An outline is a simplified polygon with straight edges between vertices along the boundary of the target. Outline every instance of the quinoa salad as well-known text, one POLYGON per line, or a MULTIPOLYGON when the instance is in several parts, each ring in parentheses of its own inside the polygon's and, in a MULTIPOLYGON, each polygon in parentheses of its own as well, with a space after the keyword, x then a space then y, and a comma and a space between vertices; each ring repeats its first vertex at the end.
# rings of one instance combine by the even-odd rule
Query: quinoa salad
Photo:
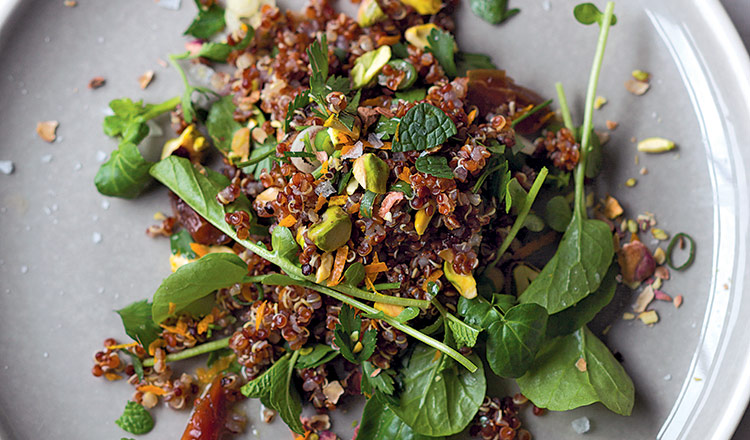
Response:
MULTIPOLYGON (((156 423, 149 410, 160 404, 186 412, 182 440, 238 438, 249 429, 242 401, 260 398, 262 423, 285 423, 293 440, 337 440, 336 411, 363 394, 367 400, 354 436, 359 440, 444 438, 461 433, 487 440, 532 439, 520 419, 599 403, 617 414, 631 415, 636 389, 620 360, 587 326, 613 299, 618 285, 641 289, 631 310, 622 317, 652 325, 660 319, 649 303, 668 300, 679 308, 683 299, 660 290, 673 272, 691 265, 696 244, 683 232, 670 237, 649 213, 628 217, 614 196, 597 199, 587 186, 604 170, 601 152, 608 132, 594 130, 594 111, 607 101, 595 93, 608 34, 617 28, 613 5, 578 4, 569 18, 590 26, 594 56, 581 122, 573 121, 562 84, 556 84, 557 96, 550 100, 521 85, 487 55, 464 51, 455 38, 455 8, 469 7, 479 19, 501 26, 521 12, 498 0, 361 0, 356 18, 338 12, 329 0, 311 0, 301 11, 281 10, 273 0, 195 0, 197 15, 186 31, 186 51, 166 57, 184 85, 184 93, 159 104, 116 98, 102 128, 118 145, 94 178, 97 191, 108 196, 131 199, 162 184, 169 190, 164 205, 172 210, 147 229, 148 236, 169 241, 171 272, 151 296, 117 311, 129 340, 108 338, 94 356, 93 376, 134 388, 117 425, 134 436, 149 433, 156 423), (170 123, 174 137, 163 145, 159 162, 147 161, 139 148, 155 119, 170 123), (487 387, 498 380, 516 384, 515 395, 494 396, 487 387), (188 73, 198 70, 209 73, 209 80, 200 85, 188 73), (189 358, 203 365, 189 372, 176 364, 189 358), (647 236, 660 244, 649 247, 640 240, 647 236)), ((663 153, 676 147, 668 138, 648 138, 637 145, 643 153, 663 153)), ((651 75, 637 69, 625 85, 635 96, 647 92, 651 75)), ((154 76, 148 72, 138 80, 145 89, 154 76)), ((43 125, 38 132, 54 137, 54 128, 43 125)), ((89 87, 102 87, 107 81, 97 76, 89 87)), ((587 419, 573 428, 589 430, 587 419)))

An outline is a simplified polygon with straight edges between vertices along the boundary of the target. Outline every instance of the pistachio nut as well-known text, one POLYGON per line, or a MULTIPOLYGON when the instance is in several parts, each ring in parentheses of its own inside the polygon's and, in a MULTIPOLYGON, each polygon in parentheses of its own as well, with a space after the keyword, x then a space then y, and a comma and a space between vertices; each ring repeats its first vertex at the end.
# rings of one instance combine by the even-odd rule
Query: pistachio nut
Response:
POLYGON ((391 60, 391 50, 390 46, 384 45, 375 50, 367 52, 356 59, 354 66, 351 71, 352 87, 355 89, 366 87, 373 83, 380 70, 391 60))
POLYGON ((442 0, 400 0, 405 4, 414 8, 419 14, 424 15, 433 15, 439 12, 442 7, 442 0))
POLYGON ((379 194, 384 194, 387 190, 387 181, 389 176, 390 170, 387 164, 381 159, 373 153, 368 153, 361 156, 354 161, 353 170, 353 175, 357 182, 366 190, 379 194))
POLYGON ((198 161, 202 152, 207 146, 206 139, 199 132, 193 123, 185 128, 179 137, 169 140, 164 144, 161 155, 161 160, 177 152, 179 155, 184 156, 187 154, 191 161, 198 161))
POLYGON ((404 38, 411 44, 419 48, 425 50, 428 46, 428 37, 433 29, 439 29, 436 25, 432 23, 425 24, 413 26, 407 29, 404 34, 404 38))
POLYGON ((415 215, 415 224, 414 222, 415 229, 419 236, 423 235, 431 220, 434 215, 434 209, 430 210, 433 212, 432 214, 428 214, 428 208, 421 208, 415 215))
POLYGON ((649 153, 659 153, 669 151, 675 148, 675 143, 672 141, 664 138, 658 137, 651 137, 638 142, 637 147, 638 151, 649 153))
POLYGON ((318 248, 325 252, 331 252, 337 249, 346 243, 349 239, 351 234, 352 224, 350 217, 340 206, 331 206, 323 214, 320 221, 308 229, 308 236, 318 248))
POLYGON ((357 21, 361 28, 368 27, 378 22, 385 20, 387 17, 380 7, 377 0, 363 0, 360 4, 357 16, 357 21))
POLYGON ((462 296, 468 299, 471 299, 477 296, 477 287, 476 282, 472 274, 466 275, 459 274, 454 271, 452 262, 446 261, 444 263, 443 270, 446 277, 462 296))

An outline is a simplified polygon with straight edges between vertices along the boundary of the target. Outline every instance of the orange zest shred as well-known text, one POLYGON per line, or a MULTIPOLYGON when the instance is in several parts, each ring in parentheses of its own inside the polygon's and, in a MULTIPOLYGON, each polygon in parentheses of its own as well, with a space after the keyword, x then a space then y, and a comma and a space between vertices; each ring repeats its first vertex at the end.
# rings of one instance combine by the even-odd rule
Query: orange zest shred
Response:
POLYGON ((468 115, 468 122, 470 126, 471 124, 478 114, 478 109, 477 107, 473 107, 470 111, 468 115))
POLYGON ((167 394, 167 391, 160 387, 154 385, 148 384, 145 385, 137 386, 137 390, 145 393, 146 392, 150 392, 154 394, 159 396, 167 394))
MULTIPOLYGON (((392 142, 383 142, 383 146, 379 148, 381 149, 386 150, 391 150, 392 148, 392 142)), ((397 136, 398 132, 397 133, 393 136, 397 136)))
POLYGON ((539 122, 543 124, 550 120, 551 118, 555 116, 555 112, 549 112, 540 118, 539 122))
POLYGON ((329 206, 344 206, 348 198, 348 195, 343 194, 345 195, 338 195, 331 198, 328 202, 329 206))
POLYGON ((385 35, 378 38, 377 42, 377 46, 379 47, 384 45, 388 45, 390 46, 395 44, 399 42, 401 37, 399 36, 401 35, 397 35, 389 36, 385 35))
POLYGON ((214 322, 214 318, 213 314, 209 314, 204 317, 198 324, 197 328, 198 334, 202 334, 207 332, 209 325, 213 323, 214 322))
POLYGON ((188 331, 188 326, 186 322, 182 320, 178 320, 177 324, 174 326, 168 326, 161 324, 160 326, 167 331, 181 335, 188 339, 196 339, 188 331))
POLYGON ((360 203, 358 202, 353 204, 352 204, 347 211, 349 215, 355 214, 359 211, 360 205, 360 203))
POLYGON ((320 211, 318 210, 322 209, 326 202, 326 198, 324 197, 319 195, 316 202, 315 209, 316 211, 320 211))
POLYGON ((321 164, 321 174, 325 175, 329 170, 329 161, 327 160, 321 164))
POLYGON ((310 437, 312 433, 312 431, 308 431, 306 430, 304 434, 305 435, 297 435, 299 436, 295 437, 295 440, 309 440, 310 437))
POLYGON ((267 303, 267 301, 263 301, 259 306, 256 312, 255 327, 256 331, 259 330, 262 320, 264 316, 267 303))
POLYGON ((422 287, 424 291, 428 291, 429 283, 437 281, 443 274, 443 270, 436 270, 436 271, 426 278, 424 282, 422 287))
POLYGON ((331 287, 338 285, 341 281, 348 254, 349 249, 347 245, 343 245, 337 249, 334 261, 334 265, 330 277, 329 281, 327 285, 331 287))
POLYGON ((231 354, 226 356, 221 357, 209 368, 203 368, 201 367, 196 369, 196 375, 200 383, 205 384, 211 383, 215 376, 225 370, 231 365, 232 361, 236 358, 235 354, 231 354))
POLYGON ((399 179, 407 183, 411 184, 411 173, 410 168, 406 167, 404 167, 398 176, 399 179))
POLYGON ((373 292, 377 294, 379 293, 376 289, 374 285, 373 280, 369 277, 371 276, 366 276, 365 278, 365 282, 368 288, 372 290, 373 292))
POLYGON ((374 274, 387 271, 388 269, 386 263, 380 262, 375 262, 364 266, 365 272, 367 274, 374 274))
POLYGON ((155 350, 158 348, 164 347, 166 346, 166 342, 162 339, 161 338, 153 341, 148 347, 148 351, 149 355, 154 356, 155 354, 155 350))
POLYGON ((108 372, 104 374, 105 378, 110 381, 116 381, 122 379, 123 377, 118 374, 112 372, 108 372))
POLYGON ((168 305, 168 314, 170 315, 174 314, 174 313, 176 309, 176 303, 172 302, 169 302, 168 305))
POLYGON ((131 342, 133 343, 119 344, 105 347, 109 350, 114 350, 123 349, 136 346, 140 344, 137 342, 131 342))
POLYGON ((209 253, 209 248, 206 246, 198 243, 192 242, 191 241, 190 246, 191 250, 199 257, 201 257, 209 253))
POLYGON ((296 224, 297 219, 292 215, 290 214, 283 218, 279 224, 279 226, 286 227, 290 227, 296 224))

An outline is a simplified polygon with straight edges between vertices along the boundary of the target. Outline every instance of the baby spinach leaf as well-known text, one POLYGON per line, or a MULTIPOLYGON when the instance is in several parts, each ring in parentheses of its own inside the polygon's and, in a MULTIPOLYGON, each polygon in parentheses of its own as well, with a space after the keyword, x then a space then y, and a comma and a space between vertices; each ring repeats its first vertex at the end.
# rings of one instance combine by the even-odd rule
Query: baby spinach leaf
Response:
POLYGON ((338 318, 340 322, 335 326, 334 333, 334 343, 339 349, 343 357, 353 363, 360 364, 368 359, 374 352, 376 344, 376 338, 377 332, 373 328, 362 332, 362 319, 355 314, 355 309, 347 305, 343 305, 340 311, 338 318))
POLYGON ((612 261, 614 254, 612 235, 607 224, 599 220, 585 219, 576 210, 555 254, 545 266, 538 276, 520 296, 521 302, 532 302, 544 306, 550 314, 559 312, 577 303, 598 288, 612 261))
POLYGON ((484 20, 491 24, 498 24, 504 21, 520 12, 518 8, 508 10, 507 0, 470 0, 470 5, 473 13, 484 20))
POLYGON ((446 158, 442 156, 425 155, 417 158, 415 164, 417 171, 440 178, 454 179, 453 171, 450 167, 446 158))
POLYGON ((185 229, 182 229, 170 236, 170 241, 171 253, 174 255, 180 255, 188 259, 194 259, 198 257, 189 245, 194 242, 189 232, 185 229))
POLYGON ((208 8, 204 8, 199 0, 194 0, 198 9, 198 14, 183 35, 190 35, 196 38, 203 39, 207 39, 224 29, 225 24, 224 11, 221 7, 216 4, 211 4, 208 8))
POLYGON ((482 402, 486 392, 486 382, 482 362, 475 353, 467 357, 478 367, 473 374, 436 350, 420 343, 415 348, 399 374, 403 387, 402 391, 398 397, 398 403, 388 403, 395 414, 417 434, 429 436, 445 436, 457 433, 466 428, 473 418, 482 402))
POLYGON ((281 417, 291 430, 299 434, 303 434, 304 430, 300 420, 300 416, 302 411, 301 400, 292 381, 292 376, 296 362, 299 356, 299 351, 295 351, 292 355, 286 354, 275 362, 265 373, 242 387, 241 391, 246 397, 259 398, 265 406, 278 412, 281 417))
POLYGON ((386 369, 384 370, 376 368, 371 362, 365 361, 362 365, 362 371, 361 388, 362 392, 369 396, 375 395, 377 391, 384 396, 391 396, 395 390, 394 385, 394 381, 395 371, 391 369, 386 369))
POLYGON ((146 434, 152 430, 154 426, 154 422, 152 417, 148 411, 141 405, 132 401, 128 401, 123 413, 115 422, 119 427, 128 432, 138 435, 146 434))
POLYGON ((427 50, 433 54, 445 72, 448 77, 452 78, 456 76, 457 72, 454 56, 455 40, 453 36, 448 32, 438 28, 433 28, 427 38, 427 50))
POLYGON ((315 368, 323 364, 332 360, 338 356, 339 352, 329 345, 321 344, 316 344, 313 348, 309 349, 309 353, 302 354, 306 349, 300 350, 300 355, 295 368, 301 369, 310 368, 315 368))
POLYGON ((617 265, 612 264, 606 274, 598 289, 576 304, 550 316, 547 325, 547 338, 551 338, 572 333, 592 320, 596 315, 600 311, 608 304, 609 304, 614 296, 617 285, 616 276, 619 272, 617 265))
POLYGON ((170 316, 183 310, 193 302, 209 295, 217 289, 228 287, 241 282, 247 273, 247 264, 235 254, 221 253, 208 254, 193 262, 185 265, 165 279, 154 294, 152 309, 152 318, 155 323, 160 323, 170 316), (173 309, 170 314, 170 303, 174 304, 173 309))
POLYGON ((487 330, 487 360, 490 367, 496 374, 502 377, 520 377, 532 366, 537 353, 545 340, 545 332, 548 318, 545 308, 535 304, 520 304, 510 308, 502 319, 491 324, 487 330))
POLYGON ((396 137, 392 145, 393 151, 400 152, 417 150, 422 151, 440 145, 458 132, 452 120, 440 109, 428 103, 421 103, 408 110, 397 126, 396 137))
POLYGON ((589 151, 587 156, 585 172, 585 177, 592 179, 597 177, 601 171, 603 164, 603 155, 602 146, 598 136, 592 128, 592 132, 590 136, 590 144, 589 151))
MULTIPOLYGON (((583 24, 588 25, 595 23, 599 23, 601 26, 604 15, 593 3, 582 3, 575 6, 574 11, 574 16, 576 20, 583 24)), ((616 16, 613 15, 610 22, 614 26, 617 22, 616 16)))
POLYGON ((426 97, 426 89, 420 88, 414 88, 409 90, 403 91, 396 91, 395 94, 396 99, 401 99, 408 102, 414 102, 422 100, 426 97))
POLYGON ((142 300, 133 303, 117 311, 121 318, 126 334, 131 337, 134 341, 139 342, 142 346, 147 348, 152 342, 158 338, 162 330, 159 326, 155 324, 152 318, 152 305, 146 300, 142 300))
POLYGON ((234 116, 235 106, 232 100, 232 95, 228 95, 223 97, 214 103, 210 108, 206 122, 206 127, 215 147, 221 151, 226 156, 231 150, 231 144, 234 133, 243 126, 234 120, 234 116))
POLYGON ((634 402, 634 385, 624 369, 602 342, 584 326, 574 333, 548 341, 542 349, 532 367, 526 374, 517 380, 523 394, 537 406, 555 411, 564 411, 588 405, 595 402, 602 402, 609 410, 622 415, 630 415, 634 402), (585 360, 585 371, 581 371, 577 366, 582 364, 579 359, 585 360))
POLYGON ((459 316, 463 317, 465 322, 475 327, 482 329, 486 329, 493 323, 502 319, 502 315, 497 311, 493 305, 483 298, 477 297, 470 299, 463 297, 458 300, 457 312, 459 316))
POLYGON ((545 220, 550 228, 558 232, 564 232, 572 219, 572 210, 569 203, 564 196, 559 195, 550 199, 547 203, 545 210, 545 220))
POLYGON ((134 143, 124 142, 119 145, 117 150, 112 152, 109 159, 101 165, 95 177, 94 181, 98 191, 104 195, 125 198, 135 198, 152 182, 148 172, 153 163, 145 160, 134 143))
POLYGON ((441 439, 444 437, 430 437, 417 434, 407 425, 377 396, 368 400, 363 411, 361 423, 358 430, 357 440, 422 440, 441 439))
POLYGON ((466 76, 466 72, 471 70, 486 69, 498 69, 498 67, 494 64, 489 56, 482 54, 462 52, 458 52, 455 57, 457 66, 457 72, 458 76, 466 76))
POLYGON ((241 41, 234 45, 223 43, 205 42, 197 53, 190 56, 190 58, 196 58, 200 57, 219 62, 225 62, 232 51, 243 50, 249 46, 254 36, 254 29, 248 26, 246 29, 246 33, 241 41))

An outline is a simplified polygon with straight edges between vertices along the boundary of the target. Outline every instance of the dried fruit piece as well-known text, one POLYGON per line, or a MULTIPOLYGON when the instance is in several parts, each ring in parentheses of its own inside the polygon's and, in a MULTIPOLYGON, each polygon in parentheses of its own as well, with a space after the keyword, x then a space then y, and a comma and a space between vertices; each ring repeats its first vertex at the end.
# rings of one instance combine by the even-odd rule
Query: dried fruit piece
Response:
POLYGON ((152 81, 155 75, 155 73, 153 70, 149 70, 139 77, 138 80, 141 89, 145 89, 152 81))
POLYGON ((630 287, 634 287, 654 274, 656 266, 653 257, 647 247, 639 241, 632 241, 623 246, 618 253, 618 262, 623 278, 623 282, 630 287))
POLYGON ((644 139, 637 143, 637 147, 638 151, 649 153, 659 153, 669 151, 675 148, 675 143, 672 141, 665 138, 659 137, 652 137, 644 139))
POLYGON ((675 308, 679 308, 682 305, 683 301, 683 296, 681 295, 679 295, 675 297, 673 301, 673 304, 675 308))
POLYGON ((56 130, 59 125, 58 121, 48 121, 38 122, 36 127, 36 131, 40 138, 50 143, 55 141, 56 137, 56 130))
POLYGON ((667 233, 663 230, 658 228, 652 228, 651 231, 653 237, 660 241, 667 240, 669 237, 667 233))
POLYGON ((650 86, 649 82, 634 80, 635 79, 630 79, 625 82, 625 88, 631 93, 638 96, 642 95, 646 93, 650 86))
POLYGON ((587 364, 585 359, 581 357, 581 358, 578 359, 575 364, 576 368, 581 372, 583 372, 587 371, 587 364))
POLYGON ((94 90, 92 89, 97 89, 105 85, 106 83, 106 79, 100 76, 95 76, 97 77, 92 78, 88 84, 88 88, 94 90))
POLYGON ((398 317, 403 310, 405 310, 403 306, 394 305, 375 302, 373 306, 376 309, 383 312, 387 315, 393 317, 398 317))
POLYGON ((332 252, 345 244, 349 239, 351 235, 352 223, 348 214, 340 206, 334 206, 328 208, 323 214, 320 222, 309 228, 308 236, 315 244, 320 249, 325 252, 332 252))
POLYGON ((608 130, 615 130, 619 125, 619 123, 615 121, 608 120, 607 119, 605 123, 608 130))
POLYGON ((610 219, 614 219, 619 216, 623 214, 624 210, 619 203, 615 198, 611 196, 607 196, 604 203, 604 213, 606 217, 610 219))

